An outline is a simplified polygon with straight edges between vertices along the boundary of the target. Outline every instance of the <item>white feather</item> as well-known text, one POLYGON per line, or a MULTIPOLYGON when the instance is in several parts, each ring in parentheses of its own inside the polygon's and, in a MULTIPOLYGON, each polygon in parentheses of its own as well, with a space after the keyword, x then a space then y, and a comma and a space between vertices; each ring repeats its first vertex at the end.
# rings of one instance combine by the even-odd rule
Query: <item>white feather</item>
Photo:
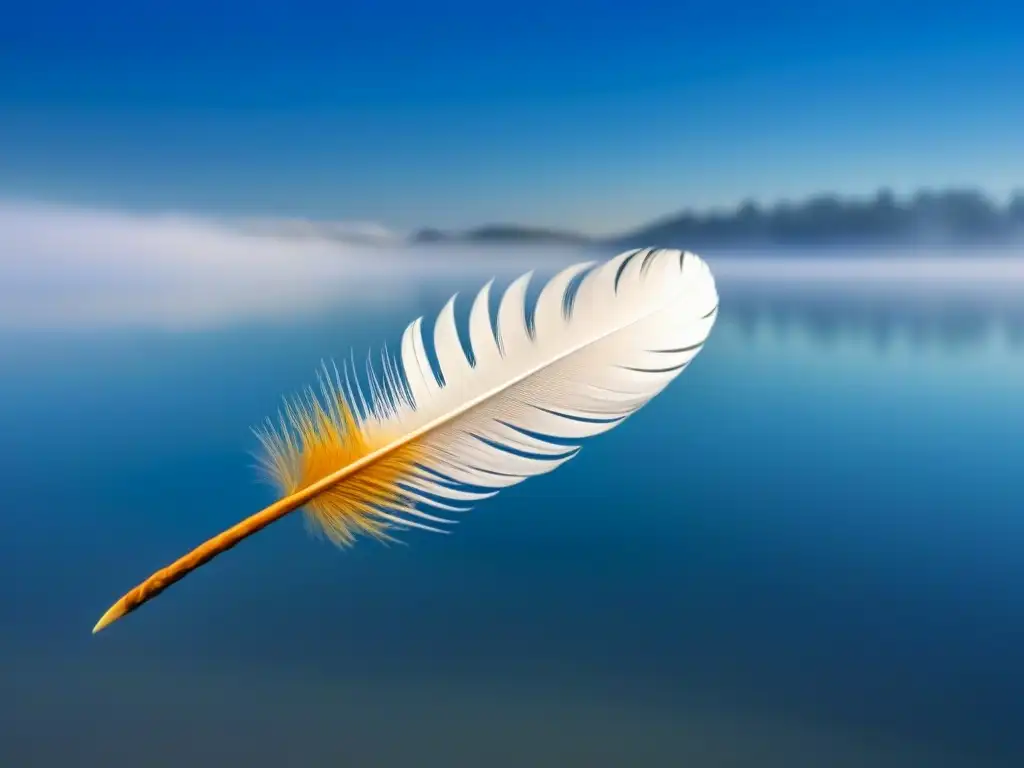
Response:
POLYGON ((326 405, 316 403, 313 395, 286 408, 279 434, 263 433, 264 465, 286 493, 280 500, 212 538, 141 583, 110 607, 93 629, 94 633, 148 601, 185 575, 281 517, 307 504, 322 529, 338 541, 349 542, 360 529, 382 536, 394 526, 440 530, 426 523, 448 522, 418 507, 455 511, 532 476, 548 472, 574 456, 580 440, 611 429, 664 389, 695 358, 715 323, 719 295, 705 262, 686 252, 650 249, 627 252, 584 274, 571 298, 569 289, 590 265, 580 264, 558 274, 542 289, 530 324, 525 303, 530 274, 513 281, 500 300, 496 328, 492 328, 489 308, 490 282, 477 295, 470 313, 471 363, 455 325, 454 298, 442 309, 432 332, 439 373, 430 365, 420 318, 406 328, 397 364, 385 354, 382 382, 370 366, 369 402, 349 380, 324 381, 326 405), (327 467, 335 459, 343 466, 327 467))

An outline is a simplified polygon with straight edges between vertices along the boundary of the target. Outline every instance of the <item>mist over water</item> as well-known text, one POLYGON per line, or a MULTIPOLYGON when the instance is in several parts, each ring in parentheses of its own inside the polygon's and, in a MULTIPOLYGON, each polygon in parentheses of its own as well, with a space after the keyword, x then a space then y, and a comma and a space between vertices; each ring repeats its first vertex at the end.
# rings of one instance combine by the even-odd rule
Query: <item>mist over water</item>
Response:
POLYGON ((441 251, 258 236, 219 222, 0 207, 0 458, 7 495, 0 529, 0 765, 247 765, 688 765, 1017 767, 1024 759, 1024 608, 1024 498, 1018 448, 1024 441, 1024 272, 1009 252, 961 255, 851 253, 826 259, 708 252, 722 298, 720 321, 694 365, 663 394, 613 432, 589 442, 573 462, 478 505, 448 537, 412 532, 403 548, 365 542, 344 553, 307 537, 299 520, 286 519, 208 566, 96 638, 88 631, 110 602, 149 573, 272 499, 252 470, 250 427, 276 411, 281 397, 312 383, 319 360, 378 348, 420 313, 431 317, 456 289, 465 312, 473 289, 536 268, 542 274, 589 255, 576 250, 441 251))
MULTIPOLYGON (((422 292, 476 290, 486 279, 506 280, 533 269, 542 277, 569 263, 612 256, 614 249, 533 246, 407 245, 390 235, 371 242, 364 237, 343 239, 346 228, 338 224, 339 238, 332 239, 281 226, 274 220, 224 220, 181 214, 136 214, 0 200, 0 329, 160 328, 173 330, 221 328, 266 319, 287 320, 330 312, 340 306, 378 307, 411 299, 422 292)), ((888 297, 891 303, 903 304, 909 294, 917 304, 970 299, 983 305, 995 300, 1013 305, 1024 284, 1024 253, 1012 246, 971 251, 915 248, 871 251, 832 247, 824 258, 820 252, 758 252, 727 250, 700 253, 712 263, 717 279, 729 291, 760 294, 769 291, 790 303, 794 296, 838 292, 850 297, 888 297)), ((686 247, 678 243, 650 243, 654 246, 686 247)))

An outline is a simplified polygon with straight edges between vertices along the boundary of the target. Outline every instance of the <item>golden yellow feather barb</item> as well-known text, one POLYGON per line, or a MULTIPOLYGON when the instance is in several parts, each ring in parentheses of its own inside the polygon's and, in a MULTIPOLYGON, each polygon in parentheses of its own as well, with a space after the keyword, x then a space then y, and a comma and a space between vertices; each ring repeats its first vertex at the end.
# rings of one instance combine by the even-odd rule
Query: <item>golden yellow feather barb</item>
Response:
POLYGON ((263 467, 282 492, 280 500, 216 536, 142 582, 113 605, 95 625, 94 633, 145 603, 201 565, 294 510, 305 507, 309 519, 338 544, 350 544, 361 534, 387 539, 396 530, 415 527, 435 530, 451 521, 426 511, 457 512, 531 476, 547 473, 576 455, 577 441, 611 429, 648 402, 685 369, 704 344, 714 324, 719 302, 714 280, 704 261, 691 253, 665 249, 629 250, 602 264, 578 264, 561 271, 546 284, 529 315, 525 298, 531 273, 514 280, 500 299, 496 328, 491 321, 489 282, 476 296, 469 315, 469 358, 455 323, 454 295, 440 312, 432 333, 437 366, 430 364, 420 318, 407 326, 398 360, 383 356, 383 380, 369 367, 368 397, 346 375, 322 378, 322 393, 287 405, 279 428, 261 431, 263 467))

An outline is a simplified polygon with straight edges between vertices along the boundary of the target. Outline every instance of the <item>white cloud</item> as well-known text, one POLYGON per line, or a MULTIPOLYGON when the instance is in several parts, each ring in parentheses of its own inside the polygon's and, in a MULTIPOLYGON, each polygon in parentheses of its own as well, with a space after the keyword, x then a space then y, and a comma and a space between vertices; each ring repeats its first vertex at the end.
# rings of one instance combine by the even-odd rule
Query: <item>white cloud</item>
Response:
POLYGON ((203 327, 268 315, 286 315, 322 309, 338 301, 388 301, 420 288, 425 281, 458 279, 472 273, 490 276, 514 269, 530 268, 530 257, 523 251, 505 251, 474 259, 470 253, 421 252, 393 240, 384 246, 383 229, 361 225, 334 228, 339 232, 377 235, 378 244, 346 242, 303 229, 300 237, 274 219, 261 226, 251 221, 236 223, 178 214, 130 214, 111 211, 0 201, 0 327, 76 327, 141 326, 179 328, 203 327))

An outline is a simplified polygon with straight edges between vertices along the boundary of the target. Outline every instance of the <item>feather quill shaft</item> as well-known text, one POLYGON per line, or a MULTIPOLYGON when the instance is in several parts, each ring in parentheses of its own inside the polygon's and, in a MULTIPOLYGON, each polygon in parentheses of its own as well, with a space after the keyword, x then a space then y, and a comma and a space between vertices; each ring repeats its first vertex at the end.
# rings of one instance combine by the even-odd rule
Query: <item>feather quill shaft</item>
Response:
POLYGON ((707 264, 691 253, 662 249, 628 251, 597 267, 580 263, 558 273, 542 290, 530 319, 524 301, 530 273, 511 283, 500 301, 496 328, 492 327, 489 308, 490 282, 478 293, 470 312, 469 340, 474 359, 468 359, 455 327, 453 296, 440 313, 434 327, 434 347, 440 373, 428 363, 420 319, 411 323, 403 336, 400 361, 383 356, 383 382, 367 362, 370 400, 348 377, 323 380, 323 400, 310 393, 305 401, 287 405, 279 429, 261 433, 263 467, 283 492, 280 500, 212 538, 139 584, 114 604, 93 628, 94 633, 134 610, 195 569, 293 511, 305 506, 308 518, 338 544, 351 544, 359 533, 390 540, 389 531, 413 527, 439 530, 431 524, 451 522, 424 510, 465 511, 449 502, 472 503, 534 475, 548 472, 577 454, 571 441, 608 431, 656 395, 687 367, 709 336, 717 312, 718 296, 707 264))

